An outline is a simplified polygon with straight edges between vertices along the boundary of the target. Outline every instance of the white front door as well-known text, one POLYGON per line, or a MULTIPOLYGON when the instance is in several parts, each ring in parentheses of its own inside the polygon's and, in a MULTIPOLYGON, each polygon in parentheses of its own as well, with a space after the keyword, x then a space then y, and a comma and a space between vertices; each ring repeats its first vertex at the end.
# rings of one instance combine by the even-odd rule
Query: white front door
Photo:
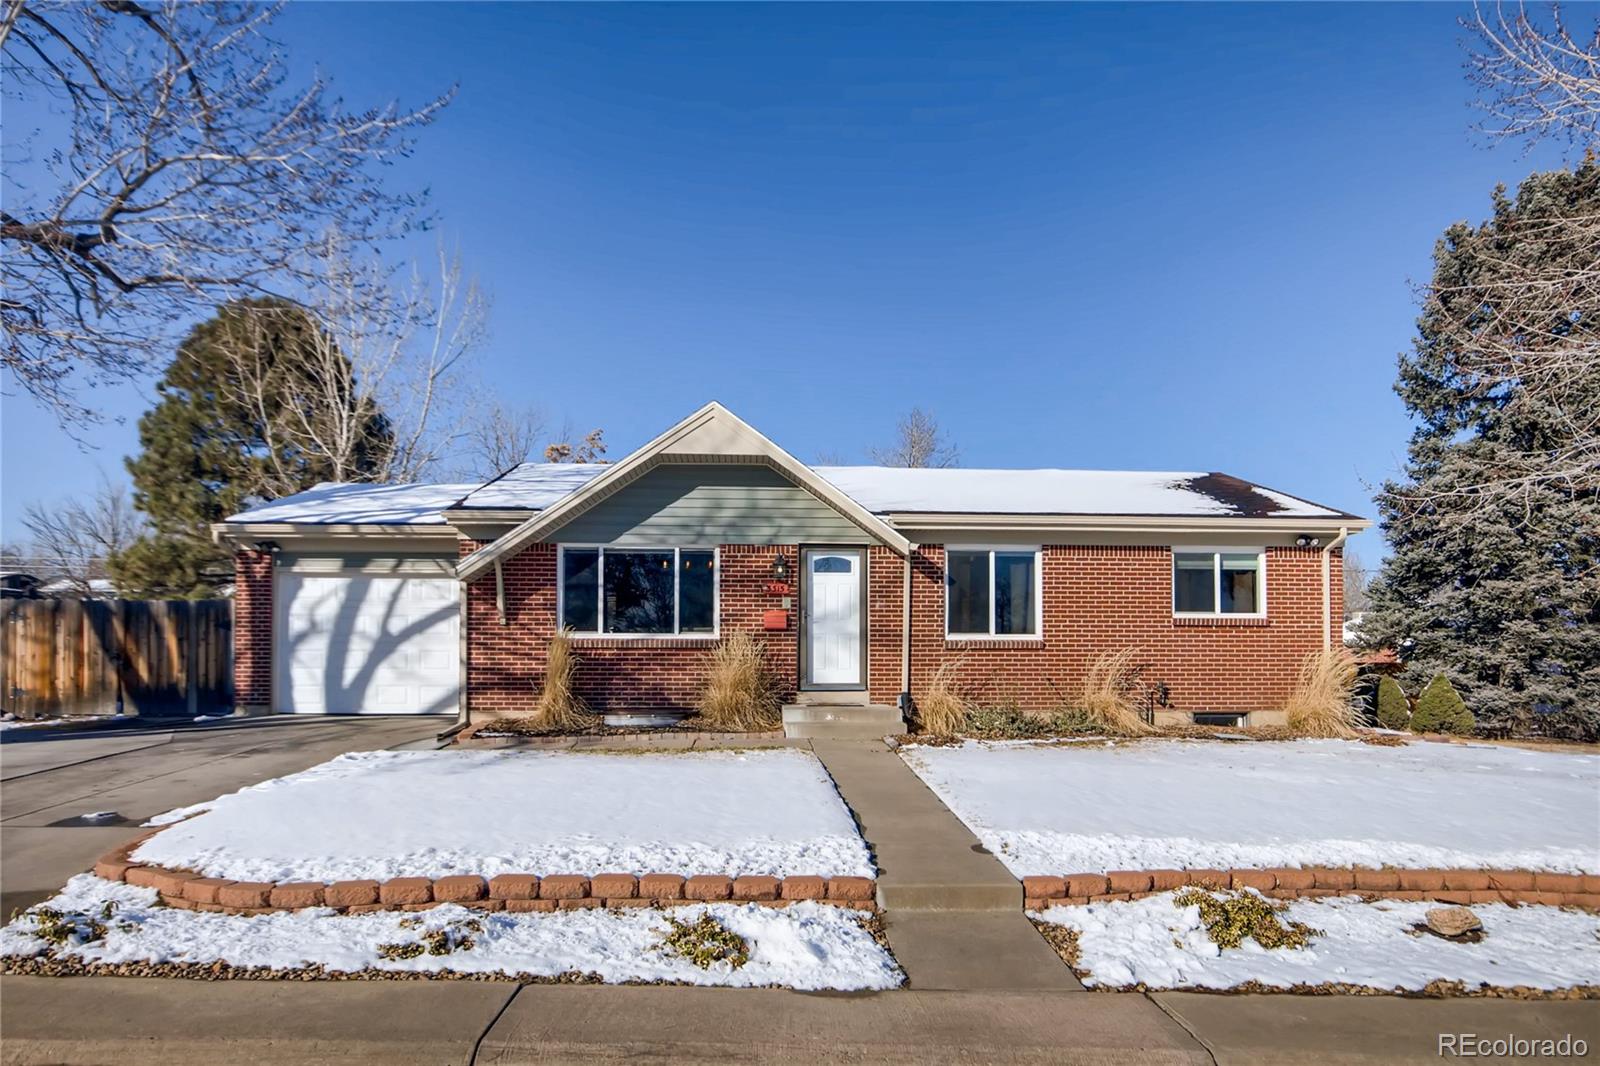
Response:
POLYGON ((862 657, 862 613, 861 606, 863 553, 858 549, 808 549, 805 554, 805 577, 807 685, 822 687, 859 687, 863 686, 862 657))

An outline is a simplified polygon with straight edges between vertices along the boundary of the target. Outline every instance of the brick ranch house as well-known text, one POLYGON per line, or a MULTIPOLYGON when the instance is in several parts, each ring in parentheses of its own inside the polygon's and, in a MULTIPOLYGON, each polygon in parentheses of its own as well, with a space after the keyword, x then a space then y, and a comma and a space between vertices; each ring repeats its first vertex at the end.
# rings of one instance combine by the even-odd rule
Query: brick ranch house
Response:
POLYGON ((707 650, 734 629, 753 631, 797 702, 901 706, 948 660, 981 700, 1053 707, 1099 653, 1136 648, 1146 681, 1166 686, 1163 720, 1273 724, 1302 657, 1336 639, 1342 616, 1342 543, 1369 521, 1218 473, 809 467, 713 402, 614 465, 523 464, 482 485, 324 485, 235 515, 213 531, 236 551, 235 702, 244 713, 452 713, 474 722, 530 707, 541 679, 546 645, 561 626, 575 634, 579 692, 596 709, 644 712, 693 706, 707 650))

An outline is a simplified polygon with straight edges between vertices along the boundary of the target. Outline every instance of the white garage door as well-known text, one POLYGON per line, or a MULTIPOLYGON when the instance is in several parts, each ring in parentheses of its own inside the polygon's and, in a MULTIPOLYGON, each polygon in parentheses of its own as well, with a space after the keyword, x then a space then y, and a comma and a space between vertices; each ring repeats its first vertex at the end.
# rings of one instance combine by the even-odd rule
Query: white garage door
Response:
POLYGON ((452 579, 419 577, 324 576, 278 572, 275 598, 275 657, 277 710, 295 713, 456 713, 459 694, 458 583, 452 579))

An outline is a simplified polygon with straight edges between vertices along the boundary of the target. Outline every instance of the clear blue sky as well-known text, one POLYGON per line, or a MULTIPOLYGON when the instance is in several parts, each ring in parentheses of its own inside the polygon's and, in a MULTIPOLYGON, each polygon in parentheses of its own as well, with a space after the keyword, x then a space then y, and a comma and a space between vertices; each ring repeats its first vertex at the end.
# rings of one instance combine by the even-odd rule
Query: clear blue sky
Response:
MULTIPOLYGON (((393 178, 430 189, 443 228, 494 296, 493 337, 480 365, 501 396, 606 432, 617 457, 709 399, 720 399, 805 460, 830 450, 858 462, 913 403, 934 411, 960 446, 963 465, 1222 470, 1370 516, 1370 491, 1402 458, 1409 425, 1390 390, 1396 353, 1407 345, 1432 243, 1451 220, 1483 217, 1495 182, 1515 183, 1540 161, 1473 137, 1454 6, 599 6, 300 3, 277 26, 299 69, 321 66, 352 103, 414 102, 459 81, 460 95, 393 178)), ((124 424, 106 424, 81 451, 23 396, 4 400, 4 534, 16 537, 21 506, 90 488, 100 470, 119 478, 148 389, 104 396, 124 424)), ((1370 559, 1380 552, 1372 533, 1354 545, 1370 559)))

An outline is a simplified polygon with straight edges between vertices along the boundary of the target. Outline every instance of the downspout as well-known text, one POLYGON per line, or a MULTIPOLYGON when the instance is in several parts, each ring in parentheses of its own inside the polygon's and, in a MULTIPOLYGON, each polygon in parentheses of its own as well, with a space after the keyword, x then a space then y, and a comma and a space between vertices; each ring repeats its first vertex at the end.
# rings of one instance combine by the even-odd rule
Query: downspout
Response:
POLYGON ((1331 551, 1343 546, 1349 535, 1349 527, 1340 527, 1339 534, 1321 550, 1321 569, 1323 604, 1322 618, 1323 628, 1323 641, 1324 651, 1332 648, 1331 551))
POLYGON ((898 699, 899 709, 903 714, 910 713, 912 705, 911 689, 912 607, 912 558, 917 548, 917 544, 910 544, 903 559, 902 608, 901 689, 898 699))

